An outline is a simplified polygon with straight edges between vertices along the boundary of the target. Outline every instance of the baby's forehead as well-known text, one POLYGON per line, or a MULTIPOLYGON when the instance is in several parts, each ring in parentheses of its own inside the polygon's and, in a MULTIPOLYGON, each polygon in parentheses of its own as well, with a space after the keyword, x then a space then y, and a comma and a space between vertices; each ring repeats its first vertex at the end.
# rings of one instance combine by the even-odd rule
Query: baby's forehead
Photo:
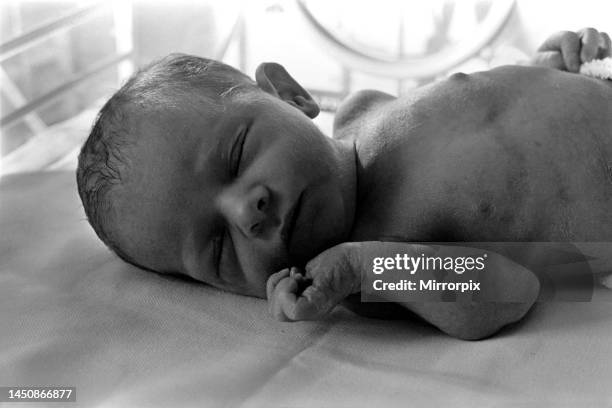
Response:
POLYGON ((212 107, 208 106, 198 107, 182 101, 180 105, 165 109, 144 110, 135 114, 131 129, 134 135, 135 145, 143 147, 143 151, 149 151, 155 148, 166 149, 173 146, 185 146, 189 144, 191 135, 198 138, 211 133, 226 116, 219 107, 212 107))
POLYGON ((248 101, 252 98, 224 98, 219 101, 212 101, 207 98, 186 98, 168 109, 151 109, 134 112, 136 118, 133 122, 132 130, 135 134, 133 152, 136 170, 154 164, 153 172, 159 170, 157 163, 166 171, 172 164, 181 166, 172 171, 185 170, 186 166, 190 168, 198 168, 196 161, 202 153, 209 155, 220 152, 225 140, 235 134, 238 127, 248 119, 258 115, 258 109, 254 109, 253 104, 248 101))

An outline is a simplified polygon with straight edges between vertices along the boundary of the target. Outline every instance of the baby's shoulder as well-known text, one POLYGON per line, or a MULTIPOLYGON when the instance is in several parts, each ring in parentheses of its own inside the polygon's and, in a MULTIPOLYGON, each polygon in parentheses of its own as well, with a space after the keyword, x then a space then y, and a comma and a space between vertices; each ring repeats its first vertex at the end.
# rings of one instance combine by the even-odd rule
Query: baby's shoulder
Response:
POLYGON ((334 138, 343 139, 351 135, 351 137, 356 137, 355 131, 363 126, 363 123, 375 121, 377 117, 383 114, 383 105, 396 99, 394 96, 377 90, 360 90, 348 96, 340 105, 337 111, 334 119, 333 130, 334 138))

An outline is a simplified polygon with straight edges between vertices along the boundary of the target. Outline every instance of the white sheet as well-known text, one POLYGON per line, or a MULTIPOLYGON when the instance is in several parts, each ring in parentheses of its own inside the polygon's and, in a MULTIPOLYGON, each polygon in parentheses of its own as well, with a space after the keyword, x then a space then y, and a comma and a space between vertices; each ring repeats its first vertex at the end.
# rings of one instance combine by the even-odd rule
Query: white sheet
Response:
POLYGON ((612 307, 610 291, 597 292, 599 302, 540 304, 524 322, 486 341, 468 342, 453 339, 417 322, 391 322, 360 318, 341 308, 324 322, 278 323, 267 316, 265 301, 222 293, 202 285, 166 278, 130 267, 115 258, 98 241, 85 220, 76 192, 73 173, 54 172, 7 176, 0 181, 0 385, 64 385, 77 387, 77 406, 236 406, 259 407, 282 406, 419 406, 495 406, 521 403, 525 406, 612 406, 612 307))

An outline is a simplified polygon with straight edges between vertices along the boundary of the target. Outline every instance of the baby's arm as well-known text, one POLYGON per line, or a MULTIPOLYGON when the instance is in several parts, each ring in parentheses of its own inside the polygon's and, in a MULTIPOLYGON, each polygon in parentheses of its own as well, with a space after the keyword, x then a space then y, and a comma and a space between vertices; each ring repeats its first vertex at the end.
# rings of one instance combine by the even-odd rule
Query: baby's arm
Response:
MULTIPOLYGON (((380 257, 393 257, 397 254, 405 254, 418 258, 421 254, 441 256, 456 254, 457 248, 440 246, 435 251, 432 247, 400 242, 372 242, 343 243, 325 251, 307 264, 305 277, 296 268, 286 269, 271 276, 268 282, 267 293, 271 313, 279 320, 292 321, 321 319, 339 303, 350 295, 361 291, 362 272, 368 273, 372 269, 370 253, 380 257)), ((476 302, 472 301, 442 302, 441 293, 435 292, 432 296, 440 297, 426 302, 400 302, 399 304, 450 335, 464 339, 479 339, 491 335, 507 324, 517 321, 523 317, 534 303, 539 293, 539 282, 533 273, 502 256, 488 251, 487 268, 482 277, 482 286, 486 288, 489 295, 499 292, 501 298, 524 299, 524 302, 476 302)))

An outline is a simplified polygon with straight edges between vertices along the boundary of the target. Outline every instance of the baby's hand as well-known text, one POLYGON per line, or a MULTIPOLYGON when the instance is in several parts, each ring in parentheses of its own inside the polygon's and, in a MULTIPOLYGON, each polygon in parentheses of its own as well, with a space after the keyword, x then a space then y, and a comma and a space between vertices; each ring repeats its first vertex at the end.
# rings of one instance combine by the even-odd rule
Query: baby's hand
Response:
POLYGON ((532 60, 532 65, 537 65, 577 73, 583 63, 588 62, 594 59, 601 59, 611 56, 612 48, 611 40, 608 34, 604 32, 600 32, 593 28, 584 28, 577 32, 565 31, 558 32, 549 37, 539 48, 537 53, 532 60))
POLYGON ((285 269, 270 276, 267 283, 267 295, 270 313, 277 319, 283 321, 314 320, 321 318, 331 311, 335 306, 352 293, 360 292, 361 272, 359 268, 359 252, 355 249, 359 244, 349 243, 344 243, 328 249, 309 262, 306 266, 305 276, 296 268, 285 269))

